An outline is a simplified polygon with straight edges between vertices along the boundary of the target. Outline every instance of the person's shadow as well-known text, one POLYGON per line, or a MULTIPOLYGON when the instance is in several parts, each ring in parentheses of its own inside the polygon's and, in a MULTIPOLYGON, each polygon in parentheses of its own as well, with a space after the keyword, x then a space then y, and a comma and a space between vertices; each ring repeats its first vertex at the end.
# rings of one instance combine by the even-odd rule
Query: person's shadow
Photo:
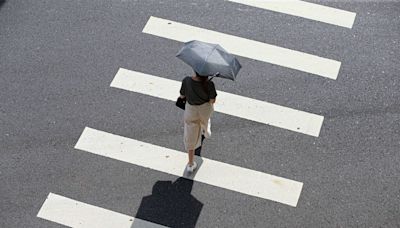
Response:
MULTIPOLYGON (((193 186, 193 180, 188 179, 181 177, 174 182, 170 181, 157 181, 152 188, 152 194, 147 196, 143 197, 140 205, 135 217, 136 218, 161 225, 171 227, 194 228, 200 215, 203 205, 201 202, 191 195, 191 191, 193 186)), ((135 223, 137 227, 143 227, 142 222, 134 220, 131 228, 135 228, 135 223)), ((195 152, 196 156, 201 156, 201 146, 195 152)), ((198 168, 202 167, 200 163, 198 168)), ((183 176, 188 175, 184 173, 183 176)), ((195 173, 191 174, 195 176, 195 173)))

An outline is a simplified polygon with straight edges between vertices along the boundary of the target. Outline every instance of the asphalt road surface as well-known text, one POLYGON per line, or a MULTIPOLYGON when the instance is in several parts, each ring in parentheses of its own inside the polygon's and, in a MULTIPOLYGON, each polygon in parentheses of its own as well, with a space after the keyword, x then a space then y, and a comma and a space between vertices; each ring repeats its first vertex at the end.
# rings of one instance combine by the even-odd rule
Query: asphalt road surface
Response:
MULTIPOLYGON (((143 227, 139 221, 174 227, 400 227, 400 32, 400 1, 308 1, 318 4, 355 13, 356 17, 350 28, 290 14, 223 0, 152 1, 124 0, 71 0, 61 1, 39 0, 32 1, 2 0, 0 7, 0 227, 96 227, 143 227), (191 69, 174 56, 183 45, 179 40, 142 32, 151 16, 284 48, 293 51, 279 59, 282 63, 290 61, 290 53, 305 53, 341 62, 339 71, 331 78, 247 56, 237 55, 243 67, 235 82, 222 79, 213 79, 218 90, 260 101, 320 116, 324 119, 316 136, 281 127, 256 121, 251 119, 215 111, 212 120, 213 137, 204 141, 200 156, 211 160, 292 180, 302 184, 301 193, 293 205, 252 195, 245 191, 272 191, 267 182, 256 180, 252 174, 244 177, 241 170, 236 174, 215 166, 200 167, 199 172, 211 174, 188 179, 155 169, 156 165, 169 164, 156 158, 134 164, 75 148, 86 127, 145 143, 164 150, 184 151, 182 113, 171 100, 109 86, 120 68, 178 81, 192 73, 191 69), (248 181, 244 193, 230 188, 240 180, 248 181), (211 177, 226 177, 226 185, 218 187, 211 177), (125 225, 116 222, 121 218, 125 225)), ((87 144, 102 149, 118 150, 119 145, 111 146, 104 138, 95 138, 87 144)), ((137 148, 127 147, 127 156, 136 157, 137 148)), ((257 53, 274 58, 281 52, 261 52, 257 53)), ((296 64, 309 60, 305 57, 290 62, 296 64)), ((332 69, 316 64, 321 72, 332 69)), ((267 111, 259 115, 269 118, 273 115, 267 111)), ((152 32, 165 32, 164 26, 152 32)), ((183 32, 179 30, 171 35, 178 36, 183 32)), ((244 51, 252 49, 238 44, 244 51)), ((253 110, 242 108, 247 115, 253 110)), ((296 125, 303 121, 291 119, 296 125)))

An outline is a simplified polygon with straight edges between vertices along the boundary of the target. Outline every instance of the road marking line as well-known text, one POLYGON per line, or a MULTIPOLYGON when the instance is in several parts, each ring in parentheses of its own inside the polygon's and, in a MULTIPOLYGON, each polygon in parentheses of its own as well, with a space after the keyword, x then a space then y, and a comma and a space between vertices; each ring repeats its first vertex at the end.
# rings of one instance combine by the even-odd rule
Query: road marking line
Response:
POLYGON ((81 202, 62 196, 53 193, 49 193, 37 216, 44 219, 73 228, 89 228, 87 227, 106 228, 114 227, 123 228, 130 228, 134 226, 136 228, 164 228, 165 226, 160 225, 136 218, 123 214, 88 204, 81 202))
MULTIPOLYGON (((322 126, 324 117, 322 116, 281 106, 274 104, 233 94, 220 91, 217 91, 218 95, 217 102, 214 107, 215 111, 234 116, 277 127, 313 136, 318 137, 322 126)), ((181 82, 150 75, 138 72, 120 68, 117 73, 112 82, 111 87, 122 89, 152 96, 172 101, 175 101, 179 95, 181 82)))
POLYGON ((296 207, 302 189, 303 183, 240 167, 196 156, 196 160, 199 165, 199 168, 194 176, 188 175, 184 172, 187 161, 187 154, 182 152, 128 138, 86 127, 74 148, 84 151, 140 166, 181 177, 249 195, 258 197, 278 202, 296 207))
POLYGON ((158 18, 151 16, 143 30, 143 33, 149 34, 182 42, 187 42, 193 40, 199 40, 204 42, 215 43, 219 44, 228 51, 233 54, 266 62, 314 74, 332 79, 336 79, 340 68, 341 63, 338 61, 325 58, 309 54, 256 41, 235 36, 217 32, 184 24, 173 21, 158 18))
POLYGON ((334 8, 303 1, 297 0, 227 0, 229 1, 251 6, 264 9, 278 12, 301 17, 322 22, 343 27, 352 28, 357 13, 334 8))

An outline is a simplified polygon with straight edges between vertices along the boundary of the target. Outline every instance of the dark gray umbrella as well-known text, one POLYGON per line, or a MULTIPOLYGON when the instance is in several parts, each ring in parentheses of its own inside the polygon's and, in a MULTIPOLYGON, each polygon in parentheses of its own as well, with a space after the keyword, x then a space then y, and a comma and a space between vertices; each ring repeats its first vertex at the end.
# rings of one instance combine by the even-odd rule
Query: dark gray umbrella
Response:
POLYGON ((192 67, 194 71, 203 76, 214 76, 235 80, 236 76, 241 68, 241 65, 236 58, 221 47, 220 45, 216 44, 207 43, 195 40, 185 43, 183 48, 180 50, 176 56, 184 62, 192 67))

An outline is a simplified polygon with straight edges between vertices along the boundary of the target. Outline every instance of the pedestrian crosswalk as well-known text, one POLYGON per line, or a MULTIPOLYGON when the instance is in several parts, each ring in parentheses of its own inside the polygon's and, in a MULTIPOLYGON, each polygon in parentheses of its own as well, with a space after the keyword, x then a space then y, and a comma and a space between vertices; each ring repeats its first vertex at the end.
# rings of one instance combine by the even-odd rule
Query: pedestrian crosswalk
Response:
POLYGON ((334 8, 321 5, 304 1, 298 0, 228 0, 228 1, 242 4, 278 12, 300 17, 309 19, 334 25, 340 26, 348 28, 352 28, 356 15, 356 13, 334 8))
MULTIPOLYGON (((272 175, 262 172, 198 156, 194 157, 200 166, 194 174, 185 173, 185 166, 187 162, 187 154, 183 152, 88 127, 85 127, 74 148, 81 153, 84 152, 110 159, 114 159, 119 161, 188 179, 231 191, 276 202, 294 207, 298 205, 303 186, 302 182, 272 175)), ((189 25, 166 19, 151 16, 143 28, 143 33, 181 42, 186 42, 194 39, 211 43, 217 43, 233 54, 256 60, 281 66, 320 76, 329 79, 337 79, 341 66, 341 62, 311 54, 272 45, 253 40, 189 25)), ((324 118, 323 116, 230 93, 218 91, 218 101, 215 105, 215 111, 242 119, 249 120, 298 133, 315 137, 319 137, 324 118)), ((151 227, 158 228, 163 226, 85 203, 56 194, 50 193, 44 202, 37 216, 47 220, 71 227, 151 227)), ((283 1, 257 1, 227 0, 233 4, 243 4, 268 10, 348 28, 352 28, 356 14, 351 12, 297 0, 283 1)), ((111 87, 125 90, 171 101, 175 101, 179 94, 180 82, 132 70, 120 68, 111 83, 111 87)))
MULTIPOLYGON (((218 101, 214 107, 215 111, 241 118, 250 120, 304 134, 318 137, 321 128, 323 123, 323 116, 318 115, 285 107, 278 105, 225 92, 221 91, 217 91, 218 95, 218 101)), ((117 73, 112 82, 111 87, 122 89, 152 96, 172 101, 175 101, 178 95, 177 92, 181 86, 180 82, 138 72, 120 68, 117 73)))
POLYGON ((124 228, 165 228, 165 226, 146 221, 123 214, 88 204, 53 193, 50 192, 37 215, 38 217, 73 228, 109 228, 113 227, 124 228))
POLYGON ((94 154, 114 159, 177 176, 183 177, 207 184, 250 195, 286 204, 292 206, 296 206, 300 195, 303 184, 299 182, 240 167, 216 161, 202 157, 196 157, 199 167, 195 175, 189 175, 185 172, 185 168, 187 161, 187 154, 182 152, 120 136, 90 128, 86 127, 74 148, 94 154))
POLYGON ((193 40, 197 40, 210 43, 215 43, 219 44, 230 53, 241 56, 285 67, 294 69, 332 79, 336 79, 342 62, 298 51, 288 49, 248 39, 222 33, 192 26, 173 21, 151 16, 143 30, 143 32, 149 34, 178 41, 183 42, 187 42, 193 40))

